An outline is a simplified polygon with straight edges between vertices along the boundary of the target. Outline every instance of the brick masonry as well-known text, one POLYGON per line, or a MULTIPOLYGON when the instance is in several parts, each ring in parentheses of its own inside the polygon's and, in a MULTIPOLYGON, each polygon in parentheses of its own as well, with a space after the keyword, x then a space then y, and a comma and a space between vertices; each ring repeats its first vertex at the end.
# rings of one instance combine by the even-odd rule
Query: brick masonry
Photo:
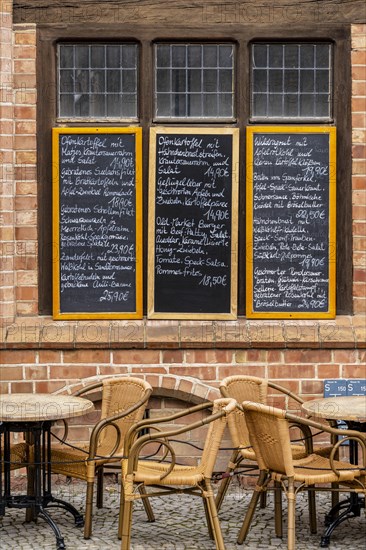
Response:
POLYGON ((352 62, 353 226, 353 316, 340 316, 330 321, 251 321, 244 319, 230 322, 122 321, 101 321, 57 322, 48 317, 38 316, 38 273, 36 149, 36 27, 29 24, 12 25, 11 2, 3 2, 1 6, 0 95, 1 214, 0 233, 2 238, 0 292, 2 314, 0 392, 51 392, 68 391, 84 379, 93 379, 108 375, 129 374, 145 377, 156 388, 162 388, 167 395, 188 401, 192 392, 197 400, 215 396, 220 379, 234 373, 267 377, 278 381, 308 399, 322 395, 324 378, 366 378, 366 142, 366 25, 352 25, 352 62))

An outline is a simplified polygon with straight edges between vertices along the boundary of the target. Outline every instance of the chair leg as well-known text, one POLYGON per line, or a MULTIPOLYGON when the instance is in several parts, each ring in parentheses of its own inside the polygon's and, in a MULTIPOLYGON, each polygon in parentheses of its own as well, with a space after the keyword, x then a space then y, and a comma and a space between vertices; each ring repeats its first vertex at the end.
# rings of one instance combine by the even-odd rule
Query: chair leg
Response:
POLYGON ((239 462, 238 459, 240 453, 238 451, 234 450, 230 459, 227 469, 221 482, 215 500, 217 511, 221 510, 221 506, 230 484, 232 478, 232 474, 237 467, 239 462))
POLYGON ((288 485, 287 497, 288 501, 288 540, 287 542, 288 546, 288 550, 295 550, 295 501, 296 497, 294 489, 294 482, 293 478, 289 478, 288 485))
POLYGON ((263 491, 260 496, 260 508, 264 509, 265 507, 266 509, 267 501, 267 493, 264 491, 263 491))
POLYGON ((264 488, 268 475, 266 471, 262 470, 260 473, 258 480, 251 499, 250 503, 237 539, 237 544, 242 544, 246 537, 257 505, 260 495, 264 488))
POLYGON ((204 498, 203 497, 203 502, 204 506, 206 521, 208 529, 210 539, 213 540, 215 540, 214 534, 212 526, 212 521, 209 507, 208 506, 207 500, 204 498))
POLYGON ((280 483, 276 481, 274 484, 275 488, 274 492, 275 508, 275 533, 277 537, 281 538, 283 537, 282 514, 282 487, 280 483))
POLYGON ((87 482, 86 502, 85 513, 84 537, 84 539, 89 539, 91 535, 92 531, 92 516, 93 502, 94 482, 87 482))
MULTIPOLYGON (((149 522, 154 522, 155 518, 150 502, 147 497, 145 497, 141 499, 149 522)), ((145 495, 147 494, 145 486, 141 485, 138 488, 138 489, 141 495, 145 495)))
POLYGON ((104 476, 104 472, 103 467, 98 468, 97 477, 97 495, 96 504, 98 509, 103 508, 103 496, 104 476))
POLYGON ((217 510, 214 496, 211 484, 209 479, 204 479, 204 490, 203 499, 206 504, 205 509, 207 508, 207 510, 209 517, 209 521, 214 537, 217 550, 225 550, 225 546, 223 538, 217 510))
POLYGON ((308 487, 311 489, 308 492, 308 498, 310 526, 310 531, 313 535, 317 533, 317 526, 316 509, 315 492, 310 488, 315 486, 313 485, 308 487))
POLYGON ((132 521, 133 501, 131 498, 133 490, 133 485, 132 481, 128 481, 122 491, 121 496, 120 520, 119 531, 119 538, 121 538, 121 550, 130 550, 130 545, 131 533, 132 521))

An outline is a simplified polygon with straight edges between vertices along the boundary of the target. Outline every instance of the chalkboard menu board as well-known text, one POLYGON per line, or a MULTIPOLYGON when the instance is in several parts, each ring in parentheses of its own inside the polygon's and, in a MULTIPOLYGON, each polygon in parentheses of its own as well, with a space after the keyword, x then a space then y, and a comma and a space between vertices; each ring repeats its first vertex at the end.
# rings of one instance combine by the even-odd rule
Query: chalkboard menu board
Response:
POLYGON ((148 314, 150 318, 191 319, 197 318, 210 319, 235 319, 237 312, 237 237, 238 215, 238 129, 226 128, 153 128, 150 135, 149 243, 148 314))
POLYGON ((335 262, 336 246, 335 223, 336 167, 335 165, 336 133, 335 128, 319 126, 279 127, 247 127, 247 317, 300 318, 330 318, 335 316, 335 262))
POLYGON ((55 246, 53 280, 53 314, 55 319, 142 318, 142 201, 141 158, 141 128, 53 128, 53 232, 55 246))

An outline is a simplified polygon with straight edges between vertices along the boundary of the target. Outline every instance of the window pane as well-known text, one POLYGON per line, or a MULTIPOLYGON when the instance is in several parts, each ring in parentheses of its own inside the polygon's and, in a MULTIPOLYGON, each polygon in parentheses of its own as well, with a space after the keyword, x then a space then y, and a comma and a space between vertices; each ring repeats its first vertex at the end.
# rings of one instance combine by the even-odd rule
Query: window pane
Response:
POLYGON ((155 49, 155 117, 160 118, 232 118, 234 113, 233 104, 233 67, 234 47, 230 44, 156 44, 155 49))
POLYGON ((252 45, 251 91, 252 95, 252 116, 266 119, 283 117, 312 118, 330 118, 331 109, 329 92, 332 79, 331 70, 331 44, 321 43, 307 44, 301 43, 272 43, 264 44, 259 43, 252 45), (323 94, 328 98, 320 97, 319 102, 319 108, 314 108, 319 94, 323 94))
POLYGON ((59 117, 74 117, 78 118, 99 117, 135 118, 137 114, 137 86, 138 50, 136 44, 76 44, 72 45, 60 44, 58 48, 58 56, 59 62, 58 73, 59 117), (116 94, 127 94, 123 101, 116 99, 116 94), (64 94, 69 94, 64 98, 64 94))

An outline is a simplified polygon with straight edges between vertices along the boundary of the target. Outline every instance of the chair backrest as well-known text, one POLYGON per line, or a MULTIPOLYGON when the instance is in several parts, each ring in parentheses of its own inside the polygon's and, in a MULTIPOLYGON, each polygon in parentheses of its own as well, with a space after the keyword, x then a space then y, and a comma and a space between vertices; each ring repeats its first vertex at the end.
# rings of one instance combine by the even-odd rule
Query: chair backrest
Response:
POLYGON ((208 429, 205 441, 200 464, 203 473, 206 478, 210 478, 214 469, 217 456, 225 428, 230 417, 236 410, 236 403, 235 399, 225 398, 214 400, 211 418, 207 419, 210 423, 208 429), (218 418, 214 419, 216 413, 222 413, 218 418))
MULTIPOLYGON (((224 378, 220 384, 220 391, 223 396, 235 399, 239 404, 245 401, 249 401, 261 403, 266 403, 268 384, 265 379, 250 376, 240 375, 224 378)), ((228 422, 230 433, 234 447, 250 447, 249 435, 243 412, 238 409, 229 417, 228 422)))
MULTIPOLYGON (((101 419, 109 418, 119 414, 133 407, 135 407, 130 413, 114 422, 119 428, 121 437, 119 446, 116 452, 117 455, 123 451, 124 436, 131 426, 142 419, 145 411, 148 399, 152 392, 151 385, 141 379, 132 377, 122 377, 103 380, 102 398, 101 419)), ((101 447, 110 450, 115 445, 117 433, 113 426, 108 426, 100 433, 99 444, 99 452, 101 447)))
POLYGON ((264 470, 268 469, 289 476, 293 476, 294 472, 289 429, 289 424, 285 417, 286 411, 262 404, 245 401, 242 404, 251 442, 255 453, 257 462, 260 469, 264 470))

